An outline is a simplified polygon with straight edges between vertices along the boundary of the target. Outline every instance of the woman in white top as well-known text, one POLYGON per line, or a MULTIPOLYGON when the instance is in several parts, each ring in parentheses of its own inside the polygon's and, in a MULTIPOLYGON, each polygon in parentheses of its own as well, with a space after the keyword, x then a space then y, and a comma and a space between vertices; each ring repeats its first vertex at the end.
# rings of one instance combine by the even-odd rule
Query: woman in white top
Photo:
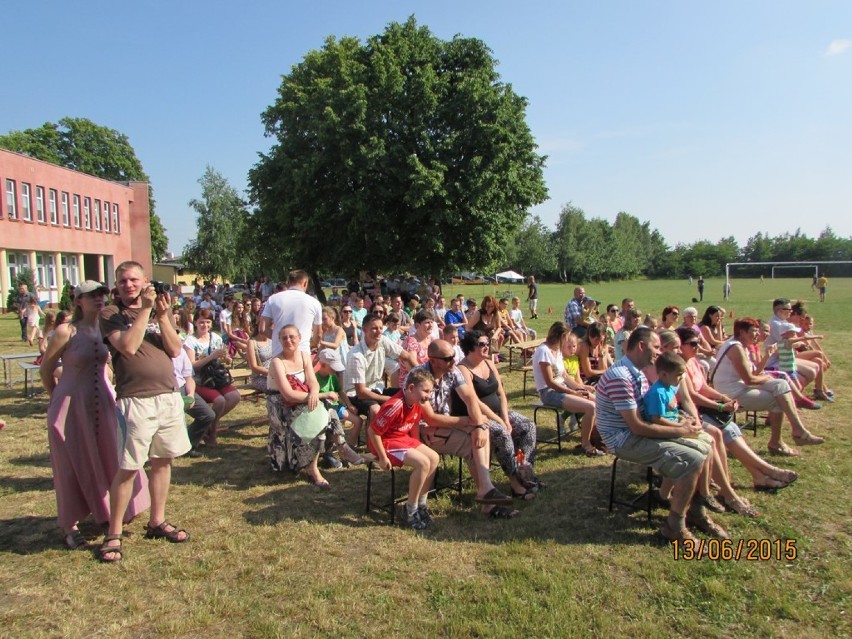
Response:
POLYGON ((595 410, 594 393, 584 386, 575 387, 576 383, 566 378, 563 357, 563 347, 568 342, 569 328, 562 322, 556 322, 550 328, 544 343, 538 346, 534 353, 532 363, 534 382, 542 404, 574 413, 582 413, 583 417, 580 424, 583 450, 587 456, 599 456, 605 454, 591 444, 590 440, 595 418, 595 410))
POLYGON ((748 348, 754 345, 759 335, 759 322, 751 318, 739 318, 734 325, 733 337, 720 347, 718 357, 719 363, 710 379, 713 386, 721 393, 738 402, 740 407, 746 410, 769 411, 770 438, 768 444, 770 454, 786 456, 799 456, 799 451, 786 445, 781 438, 781 428, 784 414, 789 419, 792 429, 792 438, 799 446, 822 444, 825 439, 812 435, 804 426, 794 403, 788 382, 765 374, 755 374, 748 356, 748 348))

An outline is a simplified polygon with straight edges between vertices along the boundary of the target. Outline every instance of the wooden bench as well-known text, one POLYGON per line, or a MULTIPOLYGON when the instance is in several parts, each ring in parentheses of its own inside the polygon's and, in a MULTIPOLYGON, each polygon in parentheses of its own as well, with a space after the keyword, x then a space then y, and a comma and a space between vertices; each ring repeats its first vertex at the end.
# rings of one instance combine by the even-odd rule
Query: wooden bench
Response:
POLYGON ((11 387, 14 381, 14 370, 12 367, 12 362, 18 360, 34 360, 41 354, 38 352, 26 352, 28 353, 5 354, 0 355, 0 359, 3 361, 4 381, 7 387, 11 387))
POLYGON ((513 362, 514 350, 517 349, 520 351, 520 366, 522 368, 528 365, 528 361, 531 356, 531 352, 544 342, 544 338, 537 339, 511 344, 508 345, 509 351, 509 371, 513 371, 513 362))

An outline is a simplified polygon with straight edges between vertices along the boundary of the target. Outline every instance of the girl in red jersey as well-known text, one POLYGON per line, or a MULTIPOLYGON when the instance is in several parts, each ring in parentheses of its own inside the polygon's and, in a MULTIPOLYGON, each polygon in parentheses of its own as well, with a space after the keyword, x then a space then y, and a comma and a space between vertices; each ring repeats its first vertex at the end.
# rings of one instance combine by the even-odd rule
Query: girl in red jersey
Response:
POLYGON ((426 505, 429 488, 432 484, 439 462, 438 454, 419 440, 419 426, 422 416, 422 405, 429 401, 434 383, 432 375, 424 368, 416 368, 409 373, 403 389, 382 405, 377 415, 370 423, 368 444, 371 452, 376 456, 378 465, 384 470, 404 466, 412 469, 409 485, 408 497, 405 507, 405 524, 417 531, 424 528, 433 521, 426 505))

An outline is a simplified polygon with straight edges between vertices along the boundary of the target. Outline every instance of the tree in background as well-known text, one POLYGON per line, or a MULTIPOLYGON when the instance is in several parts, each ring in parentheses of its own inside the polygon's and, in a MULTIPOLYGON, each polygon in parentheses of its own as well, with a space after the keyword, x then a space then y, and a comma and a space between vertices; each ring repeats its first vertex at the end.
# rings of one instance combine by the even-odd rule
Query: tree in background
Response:
POLYGON ((183 258, 189 268, 210 279, 220 276, 226 280, 234 281, 238 278, 245 280, 247 274, 255 270, 251 260, 252 254, 243 239, 246 235, 248 215, 243 201, 224 176, 208 165, 204 174, 198 181, 202 188, 201 198, 190 200, 189 205, 198 213, 196 237, 184 249, 183 258))
POLYGON ((73 287, 69 280, 65 280, 58 305, 60 310, 67 311, 73 310, 73 287))
POLYGON ((556 271, 557 267, 556 253, 552 238, 552 234, 544 225, 537 215, 526 221, 515 235, 513 241, 509 243, 503 265, 510 266, 522 274, 532 274, 540 277, 544 274, 551 275, 556 271))
POLYGON ((22 268, 17 273, 11 284, 7 297, 6 308, 7 313, 18 311, 18 290, 21 284, 27 285, 28 291, 32 294, 37 294, 37 289, 35 279, 35 272, 29 268, 22 268))
POLYGON ((64 117, 57 123, 46 122, 40 128, 15 131, 0 137, 0 147, 91 175, 116 182, 140 181, 149 183, 149 197, 152 259, 156 262, 166 254, 168 242, 163 225, 156 213, 150 179, 144 171, 127 136, 115 130, 99 125, 85 118, 64 117))
POLYGON ((544 200, 543 163, 525 119, 526 100, 500 81, 491 52, 481 40, 457 36, 449 41, 439 40, 412 18, 403 24, 393 23, 363 44, 354 38, 328 39, 320 51, 312 51, 283 78, 276 101, 262 115, 267 135, 275 138, 275 143, 250 172, 251 192, 260 209, 253 217, 262 237, 261 250, 276 253, 285 241, 290 262, 313 271, 403 270, 434 274, 485 267, 501 257, 506 243, 521 226, 531 206, 544 200))

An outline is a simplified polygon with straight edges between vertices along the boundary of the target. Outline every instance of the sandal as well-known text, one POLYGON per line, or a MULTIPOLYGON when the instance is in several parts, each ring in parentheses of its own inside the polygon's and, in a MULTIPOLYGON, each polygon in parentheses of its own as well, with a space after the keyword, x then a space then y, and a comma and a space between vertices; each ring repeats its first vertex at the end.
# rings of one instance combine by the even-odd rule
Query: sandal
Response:
POLYGON ((512 505, 512 498, 505 495, 496 488, 493 488, 481 497, 476 497, 475 501, 481 504, 508 505, 512 505))
POLYGON ((700 504, 706 508, 714 512, 718 513, 722 513, 726 511, 725 507, 712 495, 701 496, 699 495, 697 499, 700 504))
POLYGON ((122 535, 120 534, 107 534, 97 552, 98 560, 103 563, 115 563, 123 560, 122 535), (109 546, 108 543, 117 540, 119 543, 115 546, 109 546), (110 554, 114 556, 110 558, 106 556, 110 554))
POLYGON ((521 492, 516 492, 513 488, 511 491, 513 497, 525 501, 530 501, 535 499, 537 491, 533 489, 529 488, 521 492))
POLYGON ((73 529, 65 535, 64 542, 66 546, 69 550, 74 550, 85 549, 88 545, 88 543, 81 533, 79 529, 73 529))
POLYGON ((775 447, 768 445, 768 451, 770 455, 788 457, 796 457, 801 455, 797 449, 791 448, 782 442, 777 446, 775 447))
POLYGON ((790 485, 790 483, 777 480, 768 475, 764 475, 764 480, 760 483, 754 483, 752 488, 756 491, 773 492, 779 489, 785 488, 790 485))
POLYGON ((713 537, 720 539, 730 539, 730 536, 724 528, 709 517, 702 517, 692 518, 687 515, 687 524, 713 537))
POLYGON ((499 519, 511 519, 521 514, 520 510, 513 509, 506 506, 496 505, 486 513, 490 518, 499 519))
POLYGON ((798 435, 792 435, 792 438, 795 443, 800 446, 811 445, 817 445, 825 443, 825 439, 821 437, 816 436, 805 430, 802 434, 798 435))
POLYGON ((792 470, 789 470, 777 468, 773 468, 773 473, 766 475, 775 480, 787 484, 795 482, 799 477, 798 473, 792 470))
POLYGON ((172 543, 181 543, 189 541, 190 537, 187 531, 183 529, 179 529, 167 521, 164 521, 156 527, 146 523, 144 537, 147 539, 166 539, 172 543), (183 537, 180 536, 183 532, 183 537))
POLYGON ((666 521, 659 530, 659 534, 668 542, 676 542, 688 541, 697 542, 696 537, 687 528, 683 528, 678 531, 673 530, 669 525, 668 521, 666 521))
POLYGON ((752 518, 758 517, 760 515, 759 511, 745 500, 741 498, 738 498, 729 500, 725 500, 724 497, 720 497, 724 505, 730 510, 740 515, 752 518))

